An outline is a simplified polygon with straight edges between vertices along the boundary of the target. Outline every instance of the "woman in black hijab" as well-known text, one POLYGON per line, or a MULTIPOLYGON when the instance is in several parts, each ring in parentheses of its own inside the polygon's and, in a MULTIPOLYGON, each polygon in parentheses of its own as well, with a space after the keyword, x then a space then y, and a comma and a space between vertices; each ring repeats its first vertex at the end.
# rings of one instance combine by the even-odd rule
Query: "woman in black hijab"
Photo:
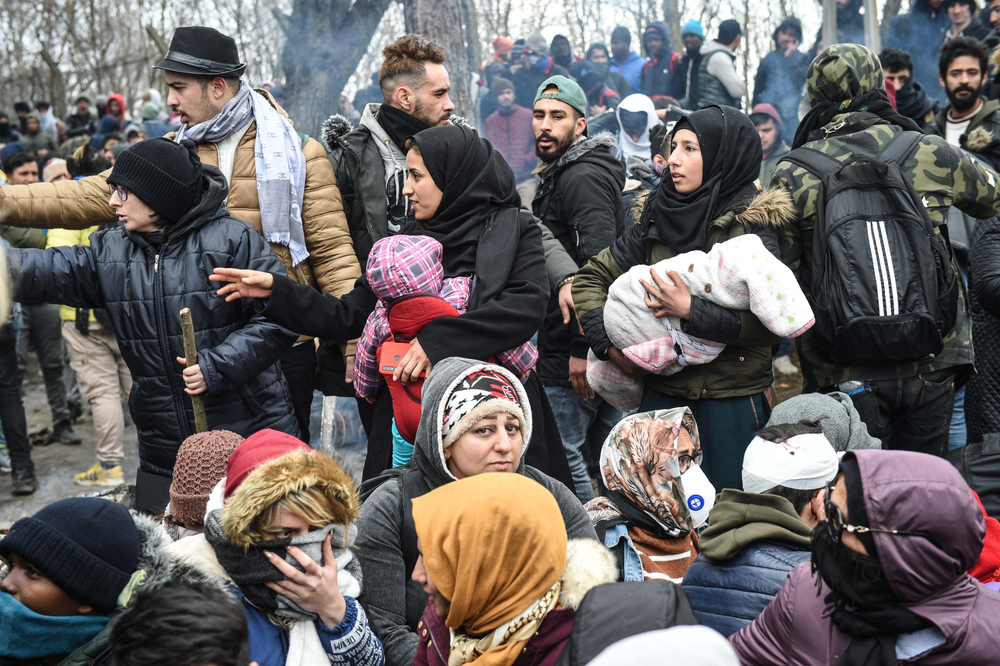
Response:
MULTIPOLYGON (((759 191, 757 184, 762 153, 759 137, 749 117, 730 107, 711 106, 680 118, 670 136, 668 166, 659 185, 646 198, 639 220, 610 248, 590 261, 577 275, 572 286, 576 310, 594 352, 600 357, 613 360, 628 374, 637 378, 643 373, 609 342, 604 328, 603 309, 611 283, 633 266, 651 264, 691 250, 708 251, 716 244, 747 233, 757 234, 768 249, 778 256, 776 228, 788 222, 795 213, 790 196, 781 189, 759 191)), ((705 473, 719 490, 725 487, 742 488, 741 469, 744 449, 767 421, 771 408, 765 393, 772 393, 771 346, 780 342, 751 312, 732 310, 691 295, 678 275, 669 273, 673 286, 652 272, 652 284, 645 282, 647 306, 659 317, 670 315, 680 317, 685 334, 725 343, 725 350, 711 363, 687 367, 671 376, 646 375, 641 411, 690 407, 701 429, 705 473)))
MULTIPOLYGON (((444 358, 455 356, 484 360, 526 342, 540 328, 548 301, 549 291, 540 229, 530 214, 520 210, 513 170, 492 146, 471 129, 450 124, 421 131, 406 140, 408 177, 403 192, 410 200, 415 219, 399 233, 435 237, 442 245, 445 277, 472 276, 473 289, 467 311, 458 317, 435 319, 419 332, 409 353, 400 362, 395 375, 405 383, 416 378, 444 358)), ((338 299, 282 277, 216 268, 217 281, 230 281, 218 293, 269 299, 263 315, 300 334, 338 340, 358 338, 377 300, 363 275, 352 292, 338 299)), ((551 438, 558 428, 534 370, 523 380, 535 421, 527 462, 571 486, 572 481, 562 446, 546 446, 546 430, 551 438)), ((391 425, 392 409, 388 388, 383 385, 377 397, 363 478, 373 478, 391 465, 392 443, 391 425)))

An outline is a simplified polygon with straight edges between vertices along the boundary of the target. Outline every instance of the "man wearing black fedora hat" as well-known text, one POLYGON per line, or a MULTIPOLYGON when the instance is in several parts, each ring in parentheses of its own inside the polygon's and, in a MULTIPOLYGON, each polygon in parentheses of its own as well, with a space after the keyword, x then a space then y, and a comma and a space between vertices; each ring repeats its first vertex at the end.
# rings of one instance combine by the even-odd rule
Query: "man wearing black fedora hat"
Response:
MULTIPOLYGON (((264 234, 291 278, 338 297, 350 291, 360 272, 333 169, 321 144, 296 132, 287 117, 268 92, 254 90, 240 80, 246 69, 233 39, 208 26, 177 27, 164 58, 153 67, 163 70, 170 90, 167 101, 180 115, 184 124, 176 134, 168 134, 167 138, 193 140, 202 163, 219 167, 230 186, 226 205, 232 216, 249 223, 264 234)), ((107 201, 107 172, 100 175, 55 185, 7 187, 0 193, 0 217, 11 226, 85 228, 115 219, 107 201)), ((316 380, 316 353, 312 338, 303 338, 281 359, 301 432, 308 442, 309 409, 316 380)), ((347 368, 353 368, 353 345, 347 347, 347 368)))

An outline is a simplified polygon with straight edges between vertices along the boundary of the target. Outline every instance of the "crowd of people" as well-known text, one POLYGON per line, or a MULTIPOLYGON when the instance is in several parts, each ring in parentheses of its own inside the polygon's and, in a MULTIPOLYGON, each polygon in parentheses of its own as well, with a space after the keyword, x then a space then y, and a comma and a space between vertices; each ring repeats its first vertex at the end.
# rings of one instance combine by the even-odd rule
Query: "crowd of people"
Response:
MULTIPOLYGON (((13 310, 0 330, 0 423, 15 496, 36 492, 33 444, 82 444, 73 429, 75 389, 94 414, 97 464, 74 478, 82 486, 124 485, 124 393, 139 442, 134 493, 119 501, 92 495, 59 500, 14 523, 0 541, 0 664, 7 666, 302 666, 316 662, 357 666, 672 663, 766 665, 996 664, 1000 646, 991 625, 1000 609, 1000 352, 996 350, 1000 259, 1000 111, 989 70, 994 48, 971 0, 926 3, 942 10, 934 73, 949 102, 940 105, 920 79, 929 41, 876 54, 852 38, 804 54, 799 20, 786 18, 774 29, 774 51, 761 61, 751 99, 733 64, 743 30, 729 19, 709 41, 697 20, 683 24, 685 54, 672 52, 668 26, 654 21, 642 34, 642 57, 621 25, 579 58, 567 37, 497 38, 483 73, 479 130, 454 114, 446 53, 416 34, 385 46, 383 66, 353 102, 342 96, 318 140, 296 130, 273 84, 251 88, 235 40, 210 27, 178 27, 161 61, 167 100, 149 90, 128 110, 122 94, 99 98, 95 117, 84 94, 60 130, 47 103, 16 104, 17 126, 0 114, 0 219, 13 310), (355 398, 369 442, 360 483, 332 456, 308 446, 310 407, 315 393, 355 398), (28 434, 20 387, 29 345, 38 356, 53 417, 51 432, 28 434), (803 376, 802 394, 777 403, 773 376, 789 367, 803 376)), ((891 26, 905 46, 930 24, 919 1, 891 26)), ((850 32, 853 2, 838 2, 838 28, 850 32)))

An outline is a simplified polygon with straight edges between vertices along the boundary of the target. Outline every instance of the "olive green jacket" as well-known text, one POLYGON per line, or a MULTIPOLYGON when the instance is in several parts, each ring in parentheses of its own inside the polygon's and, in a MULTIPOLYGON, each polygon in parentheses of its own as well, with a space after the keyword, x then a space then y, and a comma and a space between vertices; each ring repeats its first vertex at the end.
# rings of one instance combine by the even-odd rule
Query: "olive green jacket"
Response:
MULTIPOLYGON (((684 330, 691 335, 724 343, 726 347, 716 359, 705 365, 690 366, 670 376, 646 375, 646 386, 663 394, 692 400, 737 397, 760 393, 772 385, 771 349, 781 338, 770 332, 750 311, 730 310, 693 296, 690 319, 684 322, 684 330)), ((592 349, 599 358, 606 359, 611 344, 604 329, 603 310, 611 283, 635 265, 652 264, 674 256, 674 251, 661 235, 657 219, 643 225, 635 224, 614 244, 589 261, 575 276, 572 291, 576 311, 592 349)), ((748 233, 756 233, 768 248, 777 255, 777 230, 792 220, 795 211, 786 191, 767 189, 745 206, 726 212, 711 223, 705 251, 717 244, 748 233)))

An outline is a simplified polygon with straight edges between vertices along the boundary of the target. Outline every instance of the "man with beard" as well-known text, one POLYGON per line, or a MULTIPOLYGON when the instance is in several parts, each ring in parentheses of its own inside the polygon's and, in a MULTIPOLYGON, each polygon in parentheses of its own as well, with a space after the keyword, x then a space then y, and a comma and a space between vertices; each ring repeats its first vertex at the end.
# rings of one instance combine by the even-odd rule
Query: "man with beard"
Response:
MULTIPOLYGON (((252 225, 265 236, 291 278, 337 297, 350 291, 361 272, 351 241, 333 171, 321 144, 295 131, 283 110, 269 93, 252 89, 240 79, 245 70, 235 40, 212 28, 193 26, 176 28, 166 56, 153 67, 163 71, 170 92, 167 101, 182 121, 180 132, 166 136, 176 141, 188 138, 196 143, 201 162, 219 167, 230 188, 225 204, 232 215, 252 225)), ((109 206, 108 172, 76 181, 5 188, 0 193, 0 212, 6 225, 84 229, 116 218, 109 206)), ((300 432, 308 442, 309 412, 318 371, 313 339, 303 337, 281 358, 300 432)), ((108 113, 120 112, 120 97, 112 95, 108 113)), ((347 367, 353 367, 353 351, 349 349, 350 358, 347 367)))
POLYGON ((933 119, 939 108, 939 101, 929 97, 922 85, 912 77, 913 61, 910 54, 899 49, 884 49, 879 55, 879 59, 882 65, 884 78, 894 84, 895 88, 897 110, 902 115, 912 119, 919 125, 924 125, 933 119))
POLYGON ((406 175, 406 160, 402 145, 408 137, 430 127, 447 124, 454 109, 449 93, 451 87, 448 73, 443 65, 445 54, 441 47, 416 35, 405 35, 383 49, 384 60, 378 78, 385 103, 370 103, 364 107, 359 126, 355 129, 332 118, 324 125, 323 138, 331 152, 330 160, 334 166, 336 180, 344 199, 344 210, 347 217, 358 261, 365 266, 372 246, 377 240, 399 232, 409 215, 408 202, 402 193, 406 175))
POLYGON ((961 147, 983 158, 995 169, 1000 168, 1000 102, 984 98, 980 93, 987 79, 989 51, 981 42, 971 38, 961 37, 950 41, 942 47, 940 58, 940 75, 939 80, 947 95, 950 103, 938 112, 934 118, 924 128, 925 133, 941 136, 950 143, 961 147))
POLYGON ((526 206, 534 197, 537 181, 532 171, 538 162, 532 131, 532 111, 516 104, 514 86, 512 82, 506 78, 498 77, 492 83, 490 94, 496 99, 499 109, 485 119, 482 136, 489 141, 513 169, 522 205, 526 206))
MULTIPOLYGON (((578 84, 563 76, 552 76, 539 87, 533 106, 533 129, 536 153, 543 163, 535 172, 542 180, 533 202, 533 212, 548 228, 577 265, 581 266, 614 242, 624 229, 625 215, 621 192, 625 182, 625 167, 609 152, 615 141, 609 134, 587 137, 587 96, 578 84)), ((599 446, 623 415, 593 392, 586 379, 588 344, 572 311, 564 315, 559 306, 560 293, 570 288, 573 280, 569 276, 552 292, 538 341, 539 359, 536 366, 555 416, 572 473, 575 492, 580 500, 585 502, 594 497, 587 468, 584 444, 589 441, 599 446)))

